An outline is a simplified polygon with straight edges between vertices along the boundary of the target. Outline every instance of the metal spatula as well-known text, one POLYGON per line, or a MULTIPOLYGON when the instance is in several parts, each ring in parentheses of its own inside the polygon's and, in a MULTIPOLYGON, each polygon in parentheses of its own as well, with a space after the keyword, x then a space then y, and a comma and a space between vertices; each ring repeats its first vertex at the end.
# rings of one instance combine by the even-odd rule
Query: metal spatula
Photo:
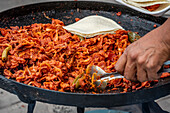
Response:
MULTIPOLYGON (((95 85, 100 87, 102 90, 106 88, 108 82, 114 79, 123 78, 125 77, 123 76, 117 72, 107 73, 102 69, 99 67, 94 65, 91 67, 90 74, 93 75, 93 73, 96 73, 98 77, 99 75, 100 77, 99 81, 98 79, 97 81, 95 77, 95 81, 96 80, 94 83, 95 85), (115 75, 113 77, 109 76, 111 75, 115 75)), ((164 64, 158 73, 170 72, 170 68, 166 69, 164 69, 164 65, 170 65, 170 61, 165 62, 164 64)))

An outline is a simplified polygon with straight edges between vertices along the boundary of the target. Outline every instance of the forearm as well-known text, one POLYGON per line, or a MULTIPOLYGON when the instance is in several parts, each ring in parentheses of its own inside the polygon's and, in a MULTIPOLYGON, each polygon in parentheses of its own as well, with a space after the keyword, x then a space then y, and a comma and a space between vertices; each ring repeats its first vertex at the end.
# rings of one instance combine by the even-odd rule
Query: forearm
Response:
POLYGON ((169 60, 170 58, 170 18, 168 18, 166 22, 161 26, 160 26, 159 30, 160 28, 160 33, 161 33, 163 37, 161 37, 163 42, 164 42, 167 47, 169 54, 169 60))

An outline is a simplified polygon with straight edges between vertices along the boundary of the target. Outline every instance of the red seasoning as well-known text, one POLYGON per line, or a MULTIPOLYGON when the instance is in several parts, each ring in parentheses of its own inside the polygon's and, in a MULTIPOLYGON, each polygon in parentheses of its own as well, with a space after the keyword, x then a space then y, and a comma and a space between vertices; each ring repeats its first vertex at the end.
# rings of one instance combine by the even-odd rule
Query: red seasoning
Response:
POLYGON ((157 26, 155 23, 153 27, 156 28, 157 26))
POLYGON ((119 12, 115 14, 118 16, 122 16, 120 15, 123 13, 119 12))
POLYGON ((156 4, 156 5, 149 6, 147 7, 143 7, 149 11, 154 11, 160 7, 160 4, 156 4))
POLYGON ((73 12, 71 12, 71 15, 73 15, 73 12))
POLYGON ((75 18, 75 20, 76 22, 80 20, 80 18, 75 18))

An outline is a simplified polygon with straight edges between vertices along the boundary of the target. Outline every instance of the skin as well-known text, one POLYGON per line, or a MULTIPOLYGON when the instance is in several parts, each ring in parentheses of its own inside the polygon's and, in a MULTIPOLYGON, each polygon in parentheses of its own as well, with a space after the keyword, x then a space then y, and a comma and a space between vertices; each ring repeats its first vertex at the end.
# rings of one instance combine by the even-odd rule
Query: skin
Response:
POLYGON ((168 18, 166 22, 164 24, 150 32, 143 37, 137 41, 128 46, 123 55, 120 57, 115 66, 115 69, 120 73, 124 75, 126 79, 133 81, 138 81, 142 82, 150 80, 155 80, 159 78, 161 76, 157 74, 164 62, 170 59, 170 18, 168 18))

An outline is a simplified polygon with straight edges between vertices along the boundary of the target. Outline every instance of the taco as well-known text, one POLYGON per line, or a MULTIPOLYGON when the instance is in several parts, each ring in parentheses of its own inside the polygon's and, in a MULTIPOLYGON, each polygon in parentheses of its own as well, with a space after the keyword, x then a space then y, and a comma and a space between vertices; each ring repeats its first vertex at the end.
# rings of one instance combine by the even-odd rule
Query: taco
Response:
POLYGON ((169 5, 170 4, 170 0, 125 0, 123 1, 134 6, 145 9, 150 11, 154 11, 160 8, 161 9, 163 9, 159 7, 164 7, 169 5))
POLYGON ((91 37, 102 34, 112 33, 116 33, 114 32, 120 29, 124 29, 114 21, 108 18, 101 16, 93 15, 91 16, 86 17, 82 19, 81 19, 77 22, 67 26, 64 26, 63 28, 72 33, 80 36, 88 38, 91 37))

